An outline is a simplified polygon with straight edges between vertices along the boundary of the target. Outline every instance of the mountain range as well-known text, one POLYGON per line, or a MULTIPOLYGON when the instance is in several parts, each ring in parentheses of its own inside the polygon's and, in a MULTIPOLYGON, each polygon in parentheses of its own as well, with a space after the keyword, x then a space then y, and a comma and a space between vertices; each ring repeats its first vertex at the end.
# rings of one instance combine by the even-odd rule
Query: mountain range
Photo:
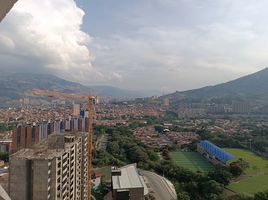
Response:
MULTIPOLYGON (((8 102, 28 97, 32 97, 31 89, 36 88, 69 93, 77 93, 98 95, 102 97, 115 98, 122 100, 129 98, 133 98, 144 97, 153 95, 153 93, 146 91, 136 91, 126 90, 110 86, 96 85, 87 86, 74 82, 68 81, 52 75, 23 73, 15 73, 11 74, 0 74, 0 106, 4 106, 8 105, 8 102)), ((202 102, 206 101, 215 102, 227 102, 240 101, 251 101, 268 103, 268 68, 249 75, 239 78, 235 80, 213 86, 209 86, 192 90, 177 92, 163 96, 162 98, 169 97, 171 101, 186 100, 184 99, 194 102, 202 102)))
POLYGON ((174 100, 183 99, 187 99, 191 101, 212 101, 210 100, 219 101, 251 101, 268 102, 268 68, 265 69, 249 75, 224 83, 213 86, 207 86, 202 88, 185 91, 180 92, 178 91, 174 93, 170 94, 166 96, 174 100))
POLYGON ((107 98, 114 98, 124 100, 122 99, 131 98, 144 97, 146 96, 145 92, 134 91, 121 89, 120 88, 102 85, 98 85, 86 86, 79 83, 68 81, 53 75, 42 74, 20 73, 11 73, 7 74, 0 74, 0 106, 5 106, 9 104, 8 102, 21 99, 23 98, 32 97, 32 89, 36 88, 67 93, 75 93, 97 95, 107 98))

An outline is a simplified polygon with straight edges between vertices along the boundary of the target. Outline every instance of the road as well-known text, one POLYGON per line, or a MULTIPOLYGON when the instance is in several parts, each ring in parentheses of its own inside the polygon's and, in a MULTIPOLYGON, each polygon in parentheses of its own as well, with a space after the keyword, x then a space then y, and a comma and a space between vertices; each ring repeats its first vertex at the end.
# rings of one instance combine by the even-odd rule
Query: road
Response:
POLYGON ((108 136, 109 135, 105 134, 104 135, 103 134, 99 140, 98 140, 97 144, 97 148, 95 149, 99 150, 103 149, 104 151, 106 149, 108 140, 108 136))
POLYGON ((174 188, 169 182, 169 181, 162 177, 152 172, 142 170, 140 172, 145 178, 148 183, 149 187, 148 186, 149 191, 153 191, 153 195, 156 199, 157 200, 176 200, 177 198, 176 192, 174 188))
POLYGON ((175 143, 169 139, 166 135, 162 133, 158 133, 160 137, 168 142, 170 146, 174 145, 175 143))

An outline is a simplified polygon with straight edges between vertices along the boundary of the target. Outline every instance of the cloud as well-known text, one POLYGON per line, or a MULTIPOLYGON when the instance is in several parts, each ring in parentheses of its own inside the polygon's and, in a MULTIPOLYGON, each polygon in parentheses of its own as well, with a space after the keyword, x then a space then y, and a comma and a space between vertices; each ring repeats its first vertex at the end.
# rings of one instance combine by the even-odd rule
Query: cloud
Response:
POLYGON ((98 42, 98 47, 102 44, 106 46, 106 50, 99 48, 94 50, 96 57, 95 65, 104 71, 117 70, 121 72, 124 84, 135 89, 149 87, 146 89, 159 88, 168 85, 170 90, 178 90, 189 89, 222 82, 253 72, 264 67, 268 60, 264 53, 268 51, 268 46, 264 42, 268 37, 261 37, 253 30, 238 27, 222 23, 215 23, 206 26, 202 26, 191 29, 167 29, 160 27, 148 27, 137 30, 134 37, 120 36, 96 39, 95 42, 98 42))
MULTIPOLYGON (((48 0, 44 1, 20 0, 12 11, 0 25, 0 69, 7 68, 13 70, 52 73, 68 79, 85 83, 99 83, 134 89, 158 89, 165 88, 165 92, 177 90, 184 90, 223 82, 254 72, 267 66, 268 60, 266 53, 268 49, 268 29, 266 25, 268 1, 264 0, 255 1, 249 0, 202 0, 138 0, 134 2, 122 0, 107 1, 93 0, 84 2, 84 11, 78 8, 74 0, 48 0), (80 29, 88 31, 90 35, 80 29), (83 23, 84 15, 86 21, 83 23)), ((81 3, 84 0, 76 0, 81 3)))
POLYGON ((44 72, 56 74, 60 76, 74 80, 84 80, 90 77, 92 71, 94 71, 91 64, 94 58, 88 48, 91 42, 91 37, 80 29, 83 22, 84 11, 77 7, 74 0, 47 0, 43 1, 27 0, 22 0, 17 2, 11 12, 0 25, 0 48, 1 70, 27 71, 36 72, 44 72))
MULTIPOLYGON (((122 76, 120 84, 133 89, 147 88, 145 89, 155 89, 164 87, 169 91, 190 89, 219 83, 234 79, 247 74, 255 72, 267 66, 268 60, 266 53, 268 50, 268 29, 265 20, 268 16, 265 10, 268 5, 267 1, 261 0, 257 2, 249 0, 236 0, 238 1, 224 0, 219 1, 209 0, 200 1, 196 0, 159 0, 155 1, 151 0, 147 0, 145 4, 137 3, 134 11, 126 6, 121 10, 122 20, 126 23, 124 16, 128 16, 128 24, 124 24, 124 28, 128 31, 120 30, 104 30, 100 37, 95 36, 93 52, 96 57, 94 64, 101 72, 118 71, 122 76)), ((109 26, 114 26, 111 21, 109 26)), ((114 22, 117 27, 119 22, 114 22)))

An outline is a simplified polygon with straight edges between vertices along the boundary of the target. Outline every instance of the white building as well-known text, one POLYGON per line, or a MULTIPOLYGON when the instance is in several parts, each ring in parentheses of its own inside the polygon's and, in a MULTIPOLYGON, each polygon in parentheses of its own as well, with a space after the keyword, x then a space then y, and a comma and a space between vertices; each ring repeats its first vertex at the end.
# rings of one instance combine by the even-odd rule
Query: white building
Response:
POLYGON ((112 181, 113 199, 116 200, 122 200, 120 199, 129 200, 143 200, 144 196, 148 194, 148 189, 144 181, 143 176, 139 175, 137 168, 136 169, 136 164, 131 164, 120 168, 112 167, 112 181))

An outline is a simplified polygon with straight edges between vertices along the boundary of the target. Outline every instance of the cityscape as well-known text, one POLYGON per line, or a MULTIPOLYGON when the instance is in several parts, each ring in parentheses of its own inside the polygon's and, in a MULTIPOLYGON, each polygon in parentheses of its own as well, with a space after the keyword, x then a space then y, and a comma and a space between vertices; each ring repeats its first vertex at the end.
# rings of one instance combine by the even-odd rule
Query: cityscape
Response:
POLYGON ((178 2, 166 0, 148 1, 113 1, 104 3, 96 0, 89 2, 78 0, 36 2, 32 0, 0 0, 0 200, 184 200, 268 200, 268 68, 262 66, 268 62, 261 55, 257 56, 252 52, 257 51, 260 39, 266 32, 254 23, 266 14, 261 8, 268 8, 268 4, 264 1, 254 4, 238 0, 240 5, 226 0, 199 2, 178 0, 178 2), (226 49, 226 44, 231 45, 230 52, 242 45, 245 55, 235 54, 236 60, 248 57, 248 63, 233 61, 226 49), (209 48, 218 46, 224 50, 212 52, 209 48), (259 65, 263 67, 252 68, 248 64, 259 65), (257 45, 252 47, 251 40, 256 40, 257 45), (240 8, 242 15, 236 15, 240 8), (197 12, 190 15, 186 11, 197 12), (180 52, 174 57, 178 47, 180 52), (235 66, 229 70, 228 64, 235 66), (205 59, 208 53, 212 58, 205 59), (115 35, 108 37, 109 32, 115 35), (230 22, 232 17, 236 23, 230 22), (250 23, 250 31, 246 29, 250 23), (164 72, 162 68, 172 72, 164 72), (219 25, 224 22, 224 28, 219 25))

